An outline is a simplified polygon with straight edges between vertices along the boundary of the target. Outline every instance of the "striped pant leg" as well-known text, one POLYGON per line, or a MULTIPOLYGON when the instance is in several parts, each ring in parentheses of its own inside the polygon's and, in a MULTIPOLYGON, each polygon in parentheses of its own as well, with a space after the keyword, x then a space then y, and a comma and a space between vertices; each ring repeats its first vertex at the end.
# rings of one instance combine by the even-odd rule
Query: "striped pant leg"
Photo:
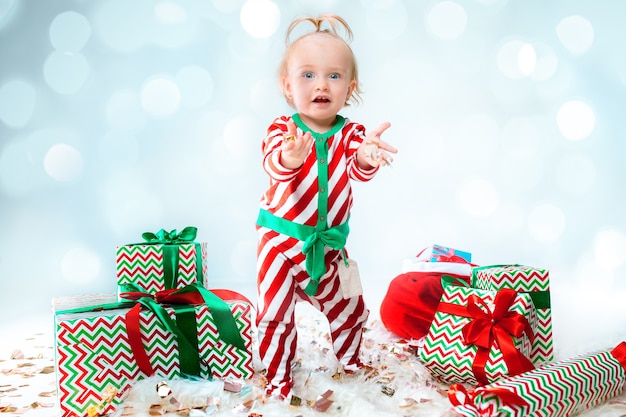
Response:
POLYGON ((292 269, 293 263, 283 251, 290 253, 289 248, 297 244, 298 241, 270 231, 260 235, 257 256, 258 294, 258 304, 257 321, 260 358, 266 369, 266 377, 268 381, 267 393, 287 398, 292 388, 291 367, 295 356, 297 345, 297 336, 294 315, 297 298, 292 269))
POLYGON ((327 317, 329 324, 334 351, 341 364, 348 369, 359 367, 361 363, 359 359, 363 330, 369 315, 362 296, 344 299, 341 290, 337 264, 342 260, 337 253, 329 252, 327 258, 328 270, 326 276, 321 279, 318 295, 311 299, 311 303, 327 317))

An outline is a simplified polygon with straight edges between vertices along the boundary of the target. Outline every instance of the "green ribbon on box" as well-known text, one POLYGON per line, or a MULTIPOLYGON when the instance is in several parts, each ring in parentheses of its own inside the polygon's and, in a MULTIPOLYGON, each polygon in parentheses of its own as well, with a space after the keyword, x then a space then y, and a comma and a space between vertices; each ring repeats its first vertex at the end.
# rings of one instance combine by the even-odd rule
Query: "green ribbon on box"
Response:
POLYGON ((163 264, 165 288, 168 289, 176 288, 177 282, 179 259, 179 246, 182 244, 195 244, 196 248, 196 269, 198 282, 203 282, 203 271, 201 253, 201 245, 195 241, 197 234, 197 227, 189 226, 177 233, 176 228, 169 232, 163 229, 159 230, 157 233, 149 232, 145 232, 141 235, 145 242, 135 244, 163 245, 163 264))
MULTIPOLYGON (((517 291, 519 292, 528 294, 531 298, 536 309, 538 310, 551 308, 550 293, 549 289, 546 291, 517 291)), ((498 264, 496 265, 489 265, 480 267, 476 267, 472 268, 472 278, 471 276, 472 287, 476 287, 477 276, 477 272, 481 270, 494 268, 515 267, 523 267, 523 265, 517 264, 498 264)))
POLYGON ((126 314, 126 325, 129 338, 129 342, 139 368, 149 376, 154 373, 140 336, 139 313, 142 305, 154 313, 157 318, 170 333, 176 336, 179 348, 179 359, 181 373, 189 375, 200 375, 200 362, 195 309, 194 305, 206 304, 213 317, 220 339, 240 349, 245 349, 245 343, 237 327, 237 323, 227 303, 217 295, 206 289, 197 282, 178 290, 166 290, 153 295, 142 292, 132 284, 123 286, 122 297, 131 300, 56 311, 55 315, 80 313, 127 308, 131 308, 126 314), (175 311, 177 320, 173 321, 168 312, 161 304, 169 304, 175 311))

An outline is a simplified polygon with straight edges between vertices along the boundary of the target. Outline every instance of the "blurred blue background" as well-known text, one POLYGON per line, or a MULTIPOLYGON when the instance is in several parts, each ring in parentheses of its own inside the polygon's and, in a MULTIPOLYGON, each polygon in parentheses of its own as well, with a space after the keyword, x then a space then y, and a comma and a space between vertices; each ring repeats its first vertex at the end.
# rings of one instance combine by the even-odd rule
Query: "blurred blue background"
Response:
POLYGON ((352 26, 365 103, 345 109, 344 115, 371 128, 388 119, 392 124, 384 138, 400 150, 391 169, 384 169, 373 182, 355 185, 355 201, 348 248, 360 265, 367 303, 375 316, 389 281, 401 271, 402 262, 434 242, 472 252, 476 264, 519 263, 551 269, 556 348, 562 355, 615 343, 626 336, 626 223, 624 219, 626 143, 623 137, 623 114, 626 101, 626 56, 623 52, 625 2, 572 0, 534 1, 479 0, 435 1, 367 0, 354 1, 324 0, 154 0, 60 1, 0 0, 0 316, 5 324, 20 325, 40 316, 51 323, 50 301, 53 296, 115 291, 114 246, 141 240, 141 232, 199 227, 198 240, 209 242, 209 277, 212 287, 228 287, 255 298, 255 222, 258 201, 268 181, 261 167, 260 143, 274 116, 292 113, 278 92, 276 70, 283 51, 285 31, 293 17, 331 12, 343 16, 352 26))

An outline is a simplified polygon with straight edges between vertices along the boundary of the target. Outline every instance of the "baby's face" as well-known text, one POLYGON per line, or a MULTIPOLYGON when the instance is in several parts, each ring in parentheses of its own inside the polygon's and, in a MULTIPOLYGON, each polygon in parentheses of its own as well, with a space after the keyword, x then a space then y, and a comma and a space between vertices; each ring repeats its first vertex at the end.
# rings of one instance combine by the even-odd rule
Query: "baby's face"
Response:
POLYGON ((349 49, 342 40, 323 33, 317 33, 299 40, 291 54, 287 67, 288 73, 283 81, 286 94, 290 95, 297 111, 308 125, 315 124, 319 127, 326 127, 329 122, 331 127, 339 112, 349 98, 356 84, 353 78, 353 58, 349 49))

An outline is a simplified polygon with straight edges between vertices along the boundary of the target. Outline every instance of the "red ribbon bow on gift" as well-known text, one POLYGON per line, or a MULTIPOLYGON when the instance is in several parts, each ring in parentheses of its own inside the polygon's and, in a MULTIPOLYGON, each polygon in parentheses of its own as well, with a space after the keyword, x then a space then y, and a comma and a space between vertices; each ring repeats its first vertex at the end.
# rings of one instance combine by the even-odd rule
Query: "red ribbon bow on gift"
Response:
POLYGON ((464 386, 460 384, 453 384, 448 391, 448 397, 453 406, 457 407, 462 406, 474 412, 477 417, 494 417, 500 415, 500 410, 502 406, 506 406, 510 407, 517 406, 529 406, 528 402, 521 397, 516 393, 503 388, 489 387, 480 387, 470 392, 468 392, 464 386), (500 400, 496 403, 484 402, 482 399, 490 396, 496 396, 500 400))
POLYGON ((195 310, 191 309, 180 310, 181 318, 173 322, 161 304, 167 304, 172 306, 183 305, 191 306, 202 304, 207 304, 214 319, 220 339, 240 349, 246 349, 245 342, 240 334, 234 317, 228 306, 224 300, 235 300, 244 301, 252 305, 248 299, 234 291, 224 290, 207 290, 197 283, 178 289, 170 289, 151 294, 141 292, 133 285, 124 285, 120 297, 139 302, 126 313, 126 325, 130 347, 139 369, 147 375, 154 375, 155 371, 151 364, 141 338, 140 313, 142 305, 150 309, 167 329, 176 336, 180 348, 185 350, 179 356, 181 371, 194 375, 199 375, 200 369, 195 310))
POLYGON ((485 372, 485 368, 492 346, 496 345, 501 351, 510 376, 515 375, 535 368, 531 361, 516 349, 513 338, 521 337, 525 332, 532 341, 534 336, 530 325, 527 320, 522 314, 509 310, 518 294, 515 290, 505 288, 497 292, 494 301, 494 307, 492 312, 481 298, 474 294, 470 295, 467 307, 446 303, 440 303, 439 311, 470 318, 470 322, 463 327, 462 332, 465 345, 474 345, 478 348, 472 366, 472 370, 479 385, 485 385, 489 383, 485 372))

